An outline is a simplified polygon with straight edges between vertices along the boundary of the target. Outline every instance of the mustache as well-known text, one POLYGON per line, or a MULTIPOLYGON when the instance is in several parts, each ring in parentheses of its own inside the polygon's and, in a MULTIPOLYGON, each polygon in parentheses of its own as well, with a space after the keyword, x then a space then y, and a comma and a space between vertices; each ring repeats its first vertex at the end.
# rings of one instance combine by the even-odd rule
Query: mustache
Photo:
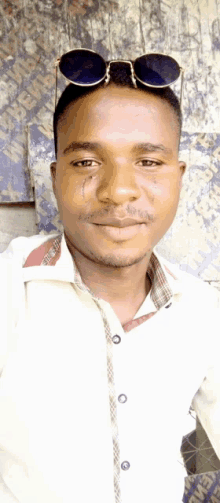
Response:
POLYGON ((131 217, 136 219, 140 221, 141 220, 144 222, 153 222, 155 219, 154 215, 150 213, 146 210, 146 211, 135 210, 132 206, 127 206, 126 211, 121 212, 117 211, 116 210, 115 206, 114 208, 111 207, 107 208, 107 207, 92 213, 85 215, 79 215, 79 220, 83 222, 87 222, 88 223, 96 219, 104 217, 112 217, 119 218, 123 219, 127 217, 131 217))

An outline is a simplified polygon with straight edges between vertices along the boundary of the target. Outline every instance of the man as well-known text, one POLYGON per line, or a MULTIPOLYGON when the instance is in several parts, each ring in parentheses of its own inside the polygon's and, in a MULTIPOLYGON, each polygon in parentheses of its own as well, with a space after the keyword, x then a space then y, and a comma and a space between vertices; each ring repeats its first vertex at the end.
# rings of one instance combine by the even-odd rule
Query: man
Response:
POLYGON ((154 248, 173 222, 177 210, 183 177, 186 167, 178 158, 181 118, 178 100, 170 89, 160 91, 139 86, 134 89, 127 66, 119 63, 112 66, 110 84, 82 90, 78 97, 72 84, 66 88, 56 108, 54 126, 57 159, 51 166, 53 187, 64 228, 62 235, 15 238, 1 258, 1 289, 2 317, 0 413, 0 462, 2 501, 25 503, 84 503, 88 501, 103 503, 182 502, 185 472, 179 455, 185 422, 192 400, 202 422, 219 456, 218 432, 212 406, 216 400, 207 384, 208 369, 213 366, 211 338, 214 333, 218 297, 215 290, 170 264, 155 252, 154 248))

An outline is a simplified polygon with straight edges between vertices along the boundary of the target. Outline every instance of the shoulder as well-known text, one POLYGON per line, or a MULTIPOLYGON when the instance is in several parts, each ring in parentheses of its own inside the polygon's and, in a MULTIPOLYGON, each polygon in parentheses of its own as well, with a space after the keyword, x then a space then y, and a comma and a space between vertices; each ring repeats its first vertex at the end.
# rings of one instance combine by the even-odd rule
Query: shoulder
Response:
POLYGON ((59 235, 59 233, 53 233, 55 234, 43 235, 35 235, 28 237, 20 236, 12 240, 9 244, 5 251, 0 254, 0 263, 4 263, 6 260, 20 262, 22 267, 26 259, 31 252, 40 246, 47 241, 50 240, 59 235))

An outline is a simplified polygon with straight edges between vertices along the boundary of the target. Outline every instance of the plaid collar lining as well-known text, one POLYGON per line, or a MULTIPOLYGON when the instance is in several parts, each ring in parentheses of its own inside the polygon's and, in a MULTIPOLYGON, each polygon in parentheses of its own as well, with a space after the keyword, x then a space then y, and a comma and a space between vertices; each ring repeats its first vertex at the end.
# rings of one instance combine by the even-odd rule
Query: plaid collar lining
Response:
POLYGON ((147 273, 151 281, 151 290, 150 292, 151 298, 154 303, 157 310, 161 309, 172 297, 173 293, 160 263, 154 252, 152 252, 148 268, 147 273))

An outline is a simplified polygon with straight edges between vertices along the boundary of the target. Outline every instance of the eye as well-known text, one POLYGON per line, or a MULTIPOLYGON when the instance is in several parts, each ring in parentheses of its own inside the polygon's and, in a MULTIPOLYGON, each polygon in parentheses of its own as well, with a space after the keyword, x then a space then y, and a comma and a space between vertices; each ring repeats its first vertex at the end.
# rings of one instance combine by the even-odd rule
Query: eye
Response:
POLYGON ((94 165, 98 165, 97 161, 86 159, 88 160, 74 161, 70 162, 70 166, 71 165, 75 167, 95 167, 95 166, 91 164, 94 163, 96 164, 94 165))
POLYGON ((162 163, 158 161, 147 159, 143 159, 137 163, 139 164, 139 162, 143 163, 143 166, 152 167, 161 165, 162 163))

